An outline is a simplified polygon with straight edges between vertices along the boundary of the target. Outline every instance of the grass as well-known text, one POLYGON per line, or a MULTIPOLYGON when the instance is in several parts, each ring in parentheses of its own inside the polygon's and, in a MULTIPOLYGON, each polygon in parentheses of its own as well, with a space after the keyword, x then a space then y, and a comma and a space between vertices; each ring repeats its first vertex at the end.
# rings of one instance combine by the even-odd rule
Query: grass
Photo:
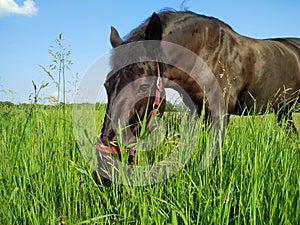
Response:
MULTIPOLYGON (((167 180, 153 185, 141 187, 132 187, 116 184, 106 187, 96 184, 91 175, 93 170, 83 158, 75 143, 72 124, 72 106, 66 106, 65 117, 61 106, 18 105, 18 106, 1 106, 0 115, 1 132, 0 137, 0 192, 2 201, 0 207, 0 224, 175 224, 297 224, 300 220, 300 139, 294 134, 290 134, 283 128, 279 127, 273 114, 257 117, 253 116, 233 117, 226 131, 222 153, 207 170, 199 171, 199 161, 209 133, 205 128, 201 133, 198 148, 184 168, 174 176, 167 180), (32 112, 29 117, 31 106, 32 112)), ((104 108, 100 109, 97 115, 97 126, 99 130, 102 123, 104 108)), ((161 147, 160 152, 170 151, 173 142, 170 135, 168 143, 161 147)), ((300 115, 295 113, 296 127, 300 130, 300 115)), ((172 133, 176 134, 176 129, 171 124, 172 133)))

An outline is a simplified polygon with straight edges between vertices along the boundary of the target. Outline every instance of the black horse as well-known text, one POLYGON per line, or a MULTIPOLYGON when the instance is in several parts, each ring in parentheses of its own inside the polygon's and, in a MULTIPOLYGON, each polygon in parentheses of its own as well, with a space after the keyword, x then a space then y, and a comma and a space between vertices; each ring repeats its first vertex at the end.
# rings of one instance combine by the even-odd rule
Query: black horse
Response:
MULTIPOLYGON (((226 102, 226 115, 235 114, 241 114, 245 108, 253 109, 255 105, 257 111, 264 112, 268 107, 278 112, 278 118, 281 119, 282 115, 287 119, 291 120, 291 113, 290 108, 299 100, 300 92, 300 38, 282 38, 259 40, 243 36, 235 32, 230 26, 215 18, 196 14, 192 12, 176 12, 167 11, 154 14, 122 40, 116 30, 112 26, 110 41, 115 50, 121 46, 129 45, 128 52, 135 47, 130 47, 130 43, 139 43, 139 41, 164 41, 176 44, 192 52, 201 58, 210 69, 222 91, 222 96, 226 102)), ((181 87, 183 100, 187 105, 192 103, 196 107, 196 111, 200 112, 204 101, 206 110, 217 117, 219 114, 209 101, 205 102, 206 93, 213 92, 212 87, 208 86, 209 82, 205 84, 200 85, 186 72, 174 66, 161 62, 160 57, 170 57, 192 66, 196 60, 188 58, 185 54, 165 52, 158 46, 145 50, 149 54, 154 54, 158 58, 157 62, 151 60, 125 64, 124 68, 113 68, 122 60, 129 60, 131 54, 121 56, 116 53, 112 59, 113 71, 108 75, 105 85, 108 97, 107 110, 101 135, 98 139, 97 150, 99 167, 99 171, 104 170, 106 162, 102 156, 113 154, 120 156, 121 153, 117 145, 118 138, 116 130, 119 123, 128 126, 122 134, 122 143, 130 149, 129 163, 133 163, 134 148, 129 147, 136 142, 136 138, 140 130, 139 119, 145 117, 149 119, 156 112, 163 113, 165 102, 165 93, 164 88, 173 88, 180 91, 177 87, 181 87)), ((206 75, 202 73, 198 73, 199 78, 206 75)), ((137 51, 143 51, 143 47, 139 47, 137 51)))

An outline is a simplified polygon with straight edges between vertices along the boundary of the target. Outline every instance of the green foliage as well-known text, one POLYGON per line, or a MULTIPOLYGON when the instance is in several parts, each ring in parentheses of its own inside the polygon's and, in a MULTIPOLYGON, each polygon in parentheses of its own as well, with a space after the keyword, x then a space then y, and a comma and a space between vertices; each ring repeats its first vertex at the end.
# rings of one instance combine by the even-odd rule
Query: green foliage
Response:
POLYGON ((179 111, 175 108, 174 104, 171 103, 167 101, 166 104, 165 111, 168 112, 174 112, 179 111))
POLYGON ((45 83, 41 84, 38 88, 37 86, 33 80, 32 79, 32 83, 34 92, 31 95, 30 93, 29 100, 33 101, 32 102, 32 103, 37 104, 39 100, 39 95, 42 89, 46 88, 48 85, 48 83, 45 83))
MULTIPOLYGON (((66 71, 69 71, 71 66, 73 63, 70 58, 71 54, 70 46, 66 47, 65 44, 65 40, 63 36, 61 32, 56 40, 55 38, 55 44, 57 45, 50 45, 50 47, 48 51, 52 59, 52 63, 50 65, 48 70, 44 65, 39 65, 39 66, 53 82, 56 86, 58 95, 56 100, 56 96, 50 96, 49 100, 53 102, 61 102, 66 103, 66 92, 67 94, 66 85, 66 71)), ((78 74, 76 74, 75 78, 77 79, 75 85, 77 85, 78 78, 78 74)))
MULTIPOLYGON (((76 146, 72 124, 72 105, 47 106, 41 105, 23 105, 0 107, 0 191, 1 195, 0 216, 0 224, 151 224, 297 224, 300 220, 300 154, 299 150, 300 140, 295 134, 288 133, 285 129, 277 126, 275 115, 233 117, 227 129, 223 148, 221 153, 212 165, 204 171, 199 171, 198 167, 202 152, 208 139, 209 131, 205 126, 200 135, 199 145, 191 159, 183 169, 170 179, 154 185, 142 187, 130 187, 116 184, 106 187, 96 184, 91 175, 93 170, 83 158, 76 146)), ((159 160, 161 154, 171 150, 177 131, 176 124, 180 119, 169 118, 165 119, 171 122, 169 136, 159 152, 150 152, 159 157, 152 157, 159 160)), ((99 131, 103 120, 105 105, 97 104, 97 124, 99 131)), ((296 114, 297 128, 300 128, 300 116, 296 114)))
POLYGON ((0 101, 0 107, 1 109, 5 108, 9 108, 14 106, 14 103, 7 101, 3 101, 5 102, 0 101))

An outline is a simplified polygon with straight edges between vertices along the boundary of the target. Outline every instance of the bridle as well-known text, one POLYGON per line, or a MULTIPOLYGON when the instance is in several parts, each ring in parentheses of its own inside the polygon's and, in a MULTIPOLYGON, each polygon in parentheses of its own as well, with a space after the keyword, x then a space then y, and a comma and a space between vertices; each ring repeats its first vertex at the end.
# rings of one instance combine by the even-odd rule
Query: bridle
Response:
MULTIPOLYGON (((151 133, 155 128, 156 127, 155 123, 151 124, 152 118, 156 115, 158 117, 159 113, 158 109, 161 103, 161 96, 163 89, 163 84, 161 76, 160 66, 158 61, 156 59, 156 67, 157 77, 156 82, 155 99, 148 117, 146 121, 146 127, 151 133)), ((121 158, 121 154, 120 150, 117 146, 113 145, 107 145, 103 144, 100 138, 98 138, 96 148, 97 152, 116 155, 120 158, 121 158)), ((128 151, 125 152, 129 152, 129 156, 128 161, 129 165, 134 163, 134 157, 136 149, 136 146, 133 147, 126 150, 128 151)), ((138 163, 138 159, 136 157, 136 164, 138 163)))

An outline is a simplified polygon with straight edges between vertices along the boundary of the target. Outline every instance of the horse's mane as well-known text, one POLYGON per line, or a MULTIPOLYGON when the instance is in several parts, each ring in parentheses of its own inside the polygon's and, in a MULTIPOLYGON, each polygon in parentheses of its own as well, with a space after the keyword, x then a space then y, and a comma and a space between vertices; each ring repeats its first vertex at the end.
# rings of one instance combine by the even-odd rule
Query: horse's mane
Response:
MULTIPOLYGON (((191 11, 177 11, 173 9, 167 8, 160 10, 158 14, 164 27, 166 27, 170 22, 175 21, 182 18, 183 17, 190 17, 194 16, 196 17, 200 17, 204 19, 211 20, 215 21, 220 24, 224 27, 226 27, 231 30, 233 30, 229 25, 218 19, 214 17, 205 15, 197 14, 191 11)), ((128 43, 133 41, 137 41, 144 40, 145 31, 150 19, 150 17, 149 17, 139 26, 131 31, 129 34, 124 37, 125 43, 128 43)))

